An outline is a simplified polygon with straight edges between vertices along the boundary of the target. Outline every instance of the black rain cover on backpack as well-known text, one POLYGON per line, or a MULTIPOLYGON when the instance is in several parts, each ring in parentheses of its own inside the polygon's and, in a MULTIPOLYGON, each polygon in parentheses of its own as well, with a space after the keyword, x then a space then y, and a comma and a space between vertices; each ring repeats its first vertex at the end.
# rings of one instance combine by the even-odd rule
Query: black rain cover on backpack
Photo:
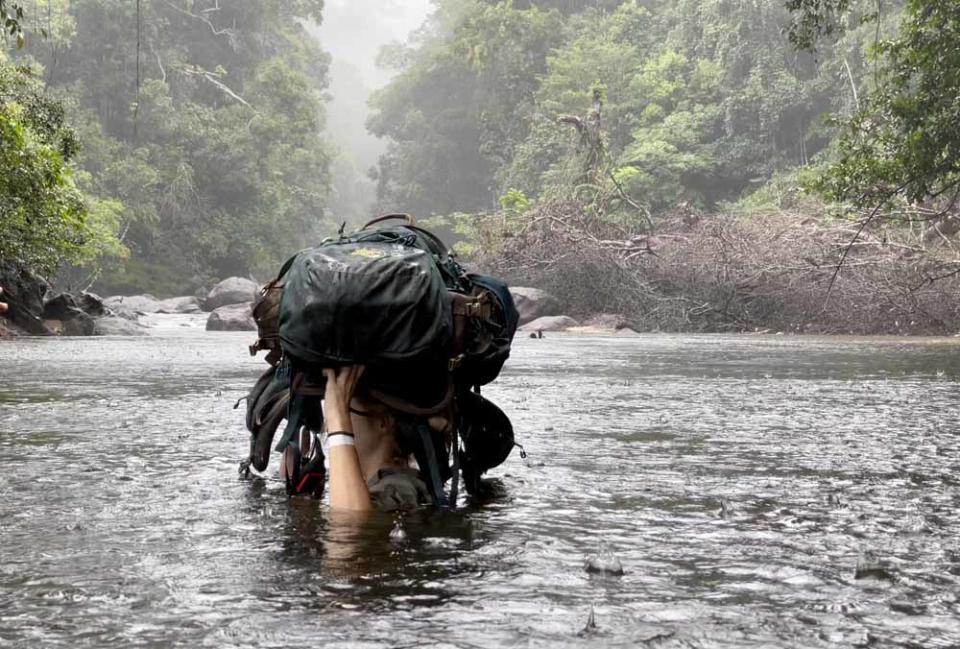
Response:
POLYGON ((450 308, 443 279, 431 255, 421 249, 381 242, 341 243, 337 242, 306 250, 297 255, 287 273, 280 311, 280 341, 285 353, 298 361, 325 367, 381 361, 405 361, 445 353, 449 346, 452 328, 450 308))
MULTIPOLYGON (((298 253, 283 266, 277 279, 264 289, 257 321, 260 339, 250 350, 277 349, 277 337, 284 356, 267 361, 279 366, 257 383, 249 398, 248 427, 253 435, 247 467, 266 468, 271 441, 279 423, 280 409, 286 407, 287 425, 275 449, 282 452, 290 444, 296 446, 299 429, 320 430, 323 422, 315 420, 322 395, 322 368, 358 363, 368 365, 363 382, 372 395, 396 411, 402 448, 416 456, 437 505, 447 501, 442 484, 460 469, 469 493, 479 493, 481 474, 504 461, 513 447, 513 431, 508 416, 473 391, 495 379, 506 361, 519 317, 507 285, 498 279, 466 273, 443 242, 402 214, 377 218, 360 230, 298 253), (452 414, 453 440, 429 428, 423 411, 452 414), (374 224, 402 216, 409 224, 369 228, 374 224), (463 451, 458 453, 458 435, 463 437, 463 451)), ((455 499, 457 481, 451 486, 451 499, 455 499)))

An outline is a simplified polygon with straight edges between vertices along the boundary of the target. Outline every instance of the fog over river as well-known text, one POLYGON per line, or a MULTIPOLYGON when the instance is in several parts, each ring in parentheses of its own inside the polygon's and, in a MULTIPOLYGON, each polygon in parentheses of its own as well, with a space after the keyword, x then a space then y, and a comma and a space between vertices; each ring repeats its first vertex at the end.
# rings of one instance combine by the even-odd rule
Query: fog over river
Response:
POLYGON ((266 366, 245 351, 254 335, 205 333, 193 317, 156 317, 154 335, 142 338, 0 340, 0 647, 898 647, 944 647, 960 645, 960 427, 957 422, 960 345, 950 340, 645 335, 636 338, 551 336, 541 340, 519 339, 500 380, 485 390, 511 417, 528 458, 515 454, 493 473, 501 494, 489 503, 461 500, 455 512, 422 512, 398 521, 384 514, 362 525, 334 516, 313 500, 287 500, 273 460, 264 478, 241 479, 236 466, 248 447, 242 412, 232 407, 266 366), (585 564, 603 545, 619 558, 626 574, 606 577, 585 571, 585 564), (390 532, 399 521, 406 538, 390 532))

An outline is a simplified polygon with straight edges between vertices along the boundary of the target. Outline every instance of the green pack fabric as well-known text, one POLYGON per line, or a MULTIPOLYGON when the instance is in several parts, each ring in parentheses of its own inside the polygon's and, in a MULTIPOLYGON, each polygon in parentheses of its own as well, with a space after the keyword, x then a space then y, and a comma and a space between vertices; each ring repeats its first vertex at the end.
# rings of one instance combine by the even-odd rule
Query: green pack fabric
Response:
POLYGON ((358 363, 375 365, 379 362, 409 361, 418 357, 443 354, 449 347, 452 329, 452 319, 444 281, 431 254, 427 251, 394 243, 371 241, 353 243, 331 242, 298 253, 287 271, 280 311, 279 337, 284 353, 296 363, 327 367, 358 363))

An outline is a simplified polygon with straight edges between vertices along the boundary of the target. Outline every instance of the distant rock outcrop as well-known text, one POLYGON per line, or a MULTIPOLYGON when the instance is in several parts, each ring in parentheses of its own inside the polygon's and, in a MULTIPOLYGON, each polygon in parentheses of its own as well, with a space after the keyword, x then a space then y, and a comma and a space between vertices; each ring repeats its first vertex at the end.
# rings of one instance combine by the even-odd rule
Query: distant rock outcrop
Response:
POLYGON ((563 331, 572 327, 576 327, 580 324, 576 320, 568 316, 560 315, 558 316, 549 316, 541 317, 527 323, 520 328, 521 331, 528 331, 535 332, 539 331, 546 332, 552 332, 563 331))
POLYGON ((199 313, 202 311, 200 301, 194 296, 185 296, 166 299, 159 302, 159 309, 156 313, 167 314, 180 314, 199 313))
POLYGON ((252 315, 252 306, 250 302, 222 306, 211 312, 206 324, 206 330, 211 331, 256 331, 257 327, 252 315))
POLYGON ((103 303, 110 309, 122 317, 135 317, 138 315, 158 313, 161 308, 161 301, 149 294, 144 295, 124 296, 117 296, 106 298, 103 303))
POLYGON ((238 277, 231 277, 220 282, 210 291, 202 305, 204 311, 214 311, 220 307, 252 302, 259 287, 256 283, 249 279, 238 277))
POLYGON ((519 321, 521 325, 545 316, 558 316, 561 312, 561 306, 559 300, 549 293, 540 289, 527 287, 510 287, 510 291, 520 316, 519 321))
POLYGON ((116 316, 107 316, 95 320, 93 334, 99 336, 140 336, 147 335, 147 327, 134 320, 116 316))

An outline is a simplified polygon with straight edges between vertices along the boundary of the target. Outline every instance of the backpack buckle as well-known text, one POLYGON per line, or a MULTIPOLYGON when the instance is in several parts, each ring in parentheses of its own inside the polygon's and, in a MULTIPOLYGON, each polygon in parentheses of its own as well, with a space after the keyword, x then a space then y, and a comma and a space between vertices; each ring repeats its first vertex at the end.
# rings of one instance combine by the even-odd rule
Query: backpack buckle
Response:
POLYGON ((459 354, 449 360, 448 364, 448 368, 450 372, 457 370, 460 366, 465 358, 465 354, 459 354))

